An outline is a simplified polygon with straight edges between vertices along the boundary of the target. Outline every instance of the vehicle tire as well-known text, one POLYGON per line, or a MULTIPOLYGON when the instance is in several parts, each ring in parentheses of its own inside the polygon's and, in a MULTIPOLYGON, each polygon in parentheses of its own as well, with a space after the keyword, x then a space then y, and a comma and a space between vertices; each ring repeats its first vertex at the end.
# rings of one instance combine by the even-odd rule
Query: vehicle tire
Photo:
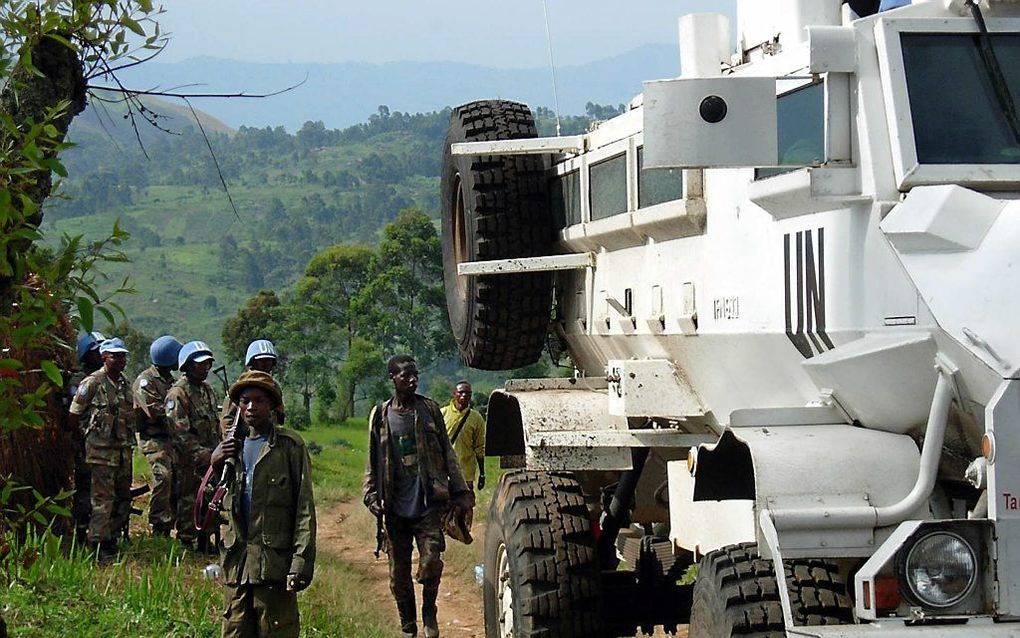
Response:
POLYGON ((463 277, 457 275, 457 265, 463 262, 549 255, 554 235, 550 213, 544 159, 538 156, 453 156, 450 144, 468 141, 487 141, 537 137, 533 116, 527 106, 514 102, 494 100, 468 103, 453 110, 445 143, 441 183, 444 280, 451 325, 463 362, 477 369, 504 370, 532 364, 540 358, 549 326, 552 297, 552 276, 549 272, 463 277))
MULTIPOLYGON (((760 558, 755 543, 742 543, 711 552, 702 558, 694 591, 689 630, 690 638, 730 638, 735 635, 762 638, 785 638, 786 634, 778 587, 772 561, 760 558)), ((798 560, 784 561, 795 624, 800 625, 815 625, 847 624, 852 622, 852 604, 837 568, 825 560, 798 560)))
POLYGON ((503 475, 491 503, 486 535, 483 594, 486 638, 596 638, 602 635, 600 574, 592 525, 580 485, 568 474, 517 471, 503 475))

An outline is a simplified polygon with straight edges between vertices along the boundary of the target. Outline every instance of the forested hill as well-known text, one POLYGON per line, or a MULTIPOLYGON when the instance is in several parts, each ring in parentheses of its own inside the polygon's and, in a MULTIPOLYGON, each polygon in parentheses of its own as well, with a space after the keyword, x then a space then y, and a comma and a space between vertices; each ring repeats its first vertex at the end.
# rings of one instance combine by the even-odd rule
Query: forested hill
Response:
MULTIPOLYGON (((438 217, 438 179, 449 110, 411 115, 381 106, 367 122, 342 130, 329 130, 320 122, 308 122, 292 135, 280 127, 230 129, 210 118, 201 119, 209 141, 183 110, 157 120, 171 135, 139 124, 142 149, 123 111, 90 112, 76 119, 70 135, 77 145, 65 155, 69 177, 47 207, 43 230, 54 237, 64 232, 98 238, 109 232, 116 220, 132 235, 125 248, 132 263, 104 265, 112 288, 127 274, 138 293, 119 298, 130 322, 152 337, 169 331, 184 339, 203 339, 218 348, 223 322, 260 288, 287 289, 302 273, 311 256, 324 248, 338 243, 378 243, 380 229, 406 207, 419 207, 434 219, 438 217), (220 181, 221 174, 236 208, 236 216, 220 181)), ((584 129, 588 116, 566 118, 564 134, 584 129)), ((550 135, 554 127, 548 109, 539 109, 542 132, 550 135)), ((613 110, 591 104, 589 111, 597 117, 613 110)), ((170 113, 166 105, 149 102, 155 112, 170 113)))

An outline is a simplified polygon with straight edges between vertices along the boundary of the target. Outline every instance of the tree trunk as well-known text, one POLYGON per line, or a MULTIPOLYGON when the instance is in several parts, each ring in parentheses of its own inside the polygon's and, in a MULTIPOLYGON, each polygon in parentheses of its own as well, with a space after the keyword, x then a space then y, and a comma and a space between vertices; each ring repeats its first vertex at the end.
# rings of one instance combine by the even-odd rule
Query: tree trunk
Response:
MULTIPOLYGON (((83 65, 75 52, 51 38, 41 38, 32 49, 33 63, 43 76, 35 75, 20 67, 15 68, 0 93, 0 110, 9 115, 17 126, 27 130, 30 122, 41 123, 48 114, 63 103, 68 105, 60 117, 50 121, 57 129, 57 142, 63 141, 71 121, 86 106, 86 83, 83 65)), ((0 475, 11 475, 23 484, 31 485, 48 497, 71 486, 71 461, 73 457, 71 442, 59 426, 67 410, 59 391, 50 394, 40 414, 45 422, 42 427, 6 432, 0 423, 0 475)), ((10 181, 6 185, 12 196, 12 205, 24 212, 19 196, 23 195, 39 206, 50 195, 53 185, 50 171, 41 170, 21 175, 7 175, 10 181)), ((4 356, 20 359, 27 369, 38 369, 40 360, 49 359, 65 370, 70 369, 74 357, 62 347, 58 352, 10 352, 4 356)), ((29 278, 29 273, 15 271, 14 277, 0 277, 0 313, 12 313, 13 285, 29 278)), ((8 243, 0 257, 9 263, 29 248, 31 242, 22 240, 8 243)), ((54 330, 68 343, 74 343, 74 330, 64 318, 54 330)), ((41 381, 35 374, 23 375, 24 392, 35 390, 41 381)), ((11 140, 8 133, 0 132, 0 147, 7 147, 11 141, 16 154, 22 145, 16 140, 11 140)), ((31 215, 27 221, 36 227, 43 220, 41 211, 31 215)), ((7 234, 13 230, 9 223, 2 223, 0 232, 7 234)), ((0 337, 0 347, 10 347, 6 338, 0 337)), ((0 624, 0 638, 6 637, 6 631, 0 624)), ((44 158, 53 158, 53 152, 45 152, 44 158)), ((41 288, 39 294, 45 294, 45 289, 41 288)))

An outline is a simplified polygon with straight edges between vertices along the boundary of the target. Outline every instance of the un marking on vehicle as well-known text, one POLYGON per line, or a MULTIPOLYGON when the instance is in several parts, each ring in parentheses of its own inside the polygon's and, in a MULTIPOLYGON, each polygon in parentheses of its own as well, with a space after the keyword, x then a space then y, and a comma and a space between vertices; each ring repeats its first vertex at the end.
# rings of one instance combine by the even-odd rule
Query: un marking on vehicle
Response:
POLYGON ((824 228, 784 234, 784 254, 785 330, 788 338, 805 358, 810 358, 835 347, 826 333, 824 236, 824 228))
POLYGON ((739 297, 723 297, 721 298, 714 298, 713 303, 714 318, 716 321, 725 320, 735 320, 740 318, 740 301, 739 297))

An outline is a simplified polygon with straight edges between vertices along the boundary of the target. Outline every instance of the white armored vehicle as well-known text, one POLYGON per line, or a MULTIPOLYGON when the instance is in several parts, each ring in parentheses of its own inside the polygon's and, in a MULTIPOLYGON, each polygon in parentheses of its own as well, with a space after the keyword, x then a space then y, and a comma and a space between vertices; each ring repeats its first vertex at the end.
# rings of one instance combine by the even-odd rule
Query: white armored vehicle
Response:
POLYGON ((701 13, 680 18, 682 76, 647 83, 626 112, 577 136, 538 138, 527 106, 501 100, 471 103, 453 110, 443 177, 445 273, 452 324, 465 362, 481 369, 508 369, 536 361, 548 343, 566 348, 578 373, 572 379, 512 380, 489 398, 488 451, 511 468, 497 488, 488 520, 484 588, 487 638, 626 636, 687 623, 692 637, 765 636, 1020 636, 1020 330, 1020 1, 928 0, 884 12, 834 0, 740 0, 736 44, 726 17, 701 13))

